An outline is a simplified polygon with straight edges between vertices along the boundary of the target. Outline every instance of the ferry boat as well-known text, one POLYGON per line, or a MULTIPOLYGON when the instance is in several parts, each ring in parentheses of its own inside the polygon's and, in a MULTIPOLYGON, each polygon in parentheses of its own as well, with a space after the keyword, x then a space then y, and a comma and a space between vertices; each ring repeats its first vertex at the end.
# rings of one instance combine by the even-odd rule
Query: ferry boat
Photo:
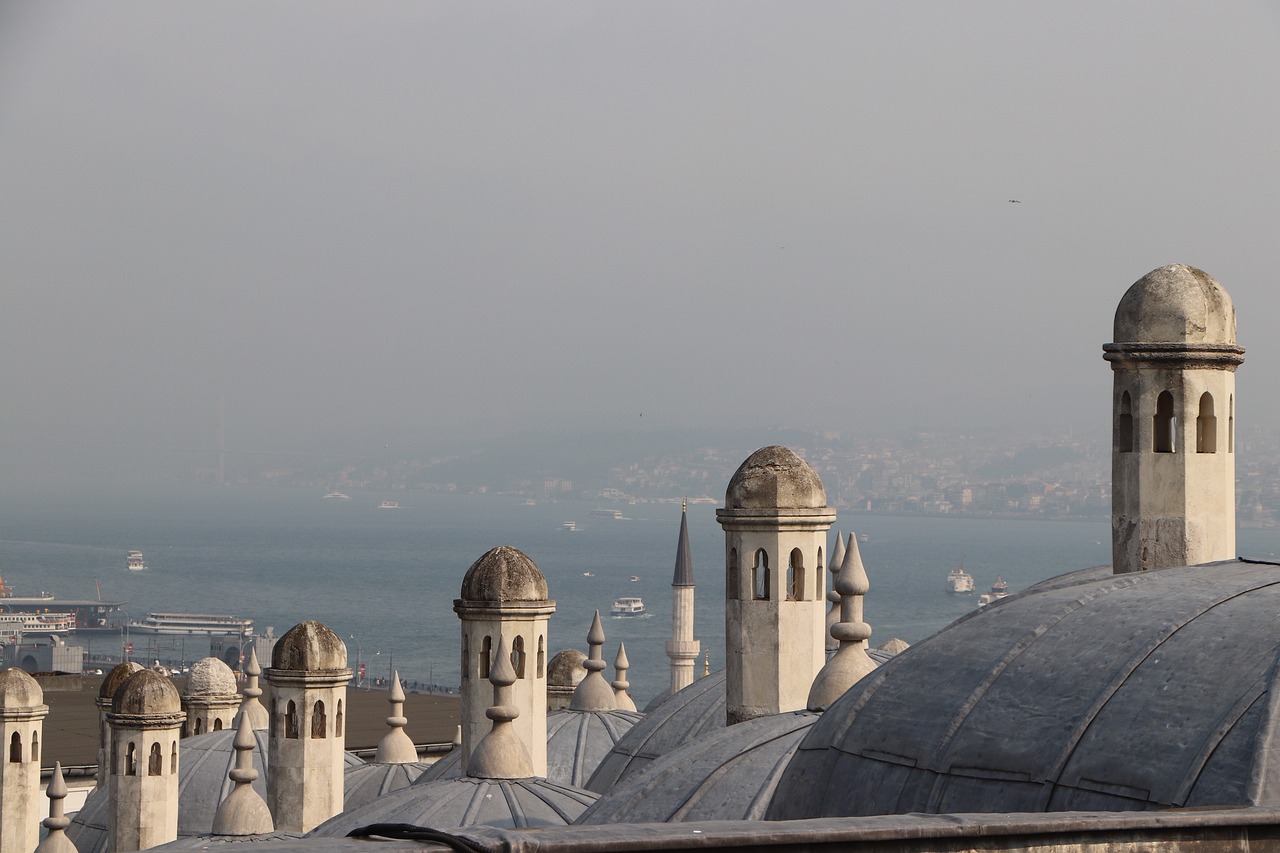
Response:
POLYGON ((970 574, 965 572, 962 566, 957 565, 947 576, 947 588, 950 593, 955 594, 970 594, 974 592, 975 586, 974 577, 970 574))
POLYGON ((141 551, 134 550, 127 553, 127 566, 130 571, 141 571, 147 568, 141 551))
POLYGON ((621 510, 598 508, 592 510, 590 514, 596 517, 600 517, 609 518, 617 520, 623 520, 624 518, 621 510))
POLYGON ((614 600, 609 614, 613 617, 631 617, 644 616, 646 613, 645 606, 641 597, 622 597, 614 600))
POLYGON ((378 509, 398 509, 399 505, 397 501, 391 501, 383 500, 379 505, 378 509))
POLYGON ((252 634, 253 628, 252 620, 226 615, 183 613, 151 613, 145 620, 130 623, 127 628, 131 633, 165 635, 245 635, 252 634))
POLYGON ((76 617, 74 613, 60 612, 33 613, 11 612, 0 612, 0 636, 12 638, 19 634, 61 634, 74 632, 76 627, 76 617))
POLYGON ((1003 581, 1002 577, 998 576, 996 583, 991 588, 990 593, 985 593, 979 596, 978 603, 979 608, 985 607, 1001 599, 1005 598, 1009 595, 1007 582, 1003 581))
POLYGON ((565 521, 562 526, 562 530, 566 532, 577 532, 576 522, 571 521, 565 521))
POLYGON ((322 499, 329 500, 351 500, 350 496, 339 491, 332 491, 324 495, 322 499))

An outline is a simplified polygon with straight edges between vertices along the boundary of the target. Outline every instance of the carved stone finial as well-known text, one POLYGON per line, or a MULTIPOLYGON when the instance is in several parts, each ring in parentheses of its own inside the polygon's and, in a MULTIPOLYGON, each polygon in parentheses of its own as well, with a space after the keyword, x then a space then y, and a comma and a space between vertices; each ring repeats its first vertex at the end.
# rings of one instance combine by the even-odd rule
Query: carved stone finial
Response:
POLYGON ((603 659, 603 648, 605 637, 598 609, 588 634, 589 656, 582 666, 587 670, 587 674, 575 689, 569 709, 579 711, 607 711, 616 709, 613 690, 601 674, 607 665, 603 659))
POLYGON ((626 679, 626 673, 629 668, 629 662, 625 652, 625 644, 620 642, 618 653, 615 660, 616 677, 612 684, 616 709, 633 711, 638 710, 628 692, 630 684, 626 679))
POLYGON ((391 707, 391 713, 385 721, 390 729, 380 741, 374 759, 374 763, 412 763, 418 760, 417 751, 404 729, 408 722, 403 711, 405 697, 397 671, 393 675, 392 685, 388 697, 388 702, 391 707))

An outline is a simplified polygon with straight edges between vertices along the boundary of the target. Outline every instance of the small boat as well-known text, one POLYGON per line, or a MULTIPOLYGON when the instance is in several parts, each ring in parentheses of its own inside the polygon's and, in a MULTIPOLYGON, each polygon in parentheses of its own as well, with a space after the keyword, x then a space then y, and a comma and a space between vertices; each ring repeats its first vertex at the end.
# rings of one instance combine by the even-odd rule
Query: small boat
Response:
POLYGON ((985 607, 1001 599, 1008 597, 1008 584, 999 575, 996 582, 991 588, 990 593, 985 593, 979 596, 978 605, 980 609, 985 607))
POLYGON ((603 517, 617 520, 621 520, 624 518, 621 511, 622 510, 599 508, 592 510, 590 514, 596 517, 603 517))
POLYGON ((398 509, 399 505, 397 501, 391 501, 383 500, 379 505, 378 509, 398 509))
POLYGON ((529 498, 523 500, 522 503, 523 506, 536 506, 537 504, 536 499, 529 498))
POLYGON ((593 572, 588 571, 584 571, 583 573, 582 571, 582 576, 587 577, 593 577, 595 576, 593 572))
POLYGON ((861 533, 858 537, 859 541, 863 543, 866 543, 870 541, 869 534, 865 533, 861 533))
POLYGON ((632 582, 636 582, 640 581, 640 576, 636 575, 633 575, 629 577, 629 581, 632 582))
POLYGON ((974 578, 972 575, 964 571, 963 567, 958 565, 947 575, 947 590, 953 594, 971 594, 975 590, 974 578))
POLYGON ((141 571, 147 568, 141 551, 134 550, 127 553, 127 568, 131 571, 141 571))
POLYGON ((576 522, 571 521, 565 521, 562 526, 562 530, 569 532, 577 532, 576 522))
POLYGON ((351 500, 350 496, 339 491, 331 491, 323 496, 323 500, 351 500))
POLYGON ((610 612, 611 617, 635 617, 647 615, 644 604, 640 597, 622 597, 614 600, 610 612))

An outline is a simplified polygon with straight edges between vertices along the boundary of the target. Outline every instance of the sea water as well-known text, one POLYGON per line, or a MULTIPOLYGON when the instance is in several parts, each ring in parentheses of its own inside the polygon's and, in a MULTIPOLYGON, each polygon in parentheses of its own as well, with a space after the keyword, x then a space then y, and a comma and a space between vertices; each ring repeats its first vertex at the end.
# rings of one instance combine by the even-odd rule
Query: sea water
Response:
MULTIPOLYGON (((127 601, 127 617, 137 621, 156 611, 215 613, 252 618, 258 631, 273 625, 277 636, 304 618, 322 620, 346 641, 351 663, 365 662, 369 678, 386 677, 394 666, 406 680, 456 686, 459 678, 459 623, 451 607, 468 566, 494 545, 511 545, 527 553, 545 574, 558 610, 552 619, 548 649, 585 649, 593 611, 603 614, 609 679, 619 642, 626 643, 631 691, 639 706, 668 687, 668 667, 663 646, 670 633, 671 584, 681 512, 679 504, 601 504, 570 500, 526 502, 511 496, 355 492, 345 501, 302 490, 170 484, 0 495, 0 576, 21 595, 44 589, 66 598, 102 598, 127 601), (614 597, 643 596, 649 618, 609 618, 614 597), (131 573, 124 564, 127 550, 143 550, 148 570, 131 573), (598 505, 623 511, 619 520, 590 514, 598 505), (379 508, 384 499, 400 503, 396 509, 379 508)), ((871 585, 864 607, 874 646, 894 637, 915 643, 977 607, 977 596, 1002 576, 1012 592, 1065 571, 1109 562, 1109 525, 1104 521, 1082 522, 844 515, 832 527, 827 553, 834 547, 836 529, 867 536, 860 547, 871 585), (958 597, 945 591, 945 575, 959 563, 976 578, 976 594, 958 597)), ((695 632, 713 670, 724 665, 724 544, 713 505, 697 504, 688 508, 696 594, 695 632)), ((1241 553, 1265 557, 1280 551, 1280 534, 1269 530, 1241 532, 1241 553)), ((117 647, 121 641, 98 634, 92 643, 117 647)))

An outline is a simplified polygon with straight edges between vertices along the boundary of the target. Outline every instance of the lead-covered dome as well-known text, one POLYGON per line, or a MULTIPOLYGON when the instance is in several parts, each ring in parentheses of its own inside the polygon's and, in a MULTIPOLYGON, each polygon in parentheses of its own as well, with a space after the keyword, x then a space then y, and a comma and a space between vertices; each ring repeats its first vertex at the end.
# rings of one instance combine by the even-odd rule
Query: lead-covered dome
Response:
POLYGON ((272 652, 272 669, 288 671, 329 671, 345 669, 347 665, 347 651, 344 643, 333 631, 319 621, 308 620, 294 626, 279 639, 272 652))
POLYGON ((464 576, 461 589, 461 599, 465 601, 497 603, 506 602, 540 602, 548 600, 548 588, 545 576, 533 561, 521 551, 511 546, 499 546, 488 551, 473 563, 464 576))
POLYGON ((187 683, 184 695, 190 698, 220 698, 238 695, 238 686, 233 672, 227 664, 215 657, 206 657, 196 662, 191 666, 187 676, 187 683))
POLYGON ((109 705, 116 691, 122 683, 135 673, 144 669, 141 665, 133 661, 125 661, 112 668, 104 678, 99 687, 98 698, 102 704, 109 705))
POLYGON ((766 817, 777 820, 910 813, 1109 811, 1260 805, 1280 802, 1280 757, 1272 747, 1279 714, 1280 634, 1274 616, 1280 608, 1280 564, 1230 561, 1115 575, 1104 569, 1090 569, 1045 582, 964 618, 899 655, 844 693, 811 729, 787 767, 766 817))
POLYGON ((176 714, 182 712, 179 693, 169 679, 151 670, 142 669, 127 678, 117 689, 112 700, 112 713, 120 715, 143 715, 176 714))
POLYGON ((33 709, 43 705, 43 691, 37 681, 27 673, 19 668, 14 667, 0 670, 0 709, 33 709))
POLYGON ((812 467, 787 447, 773 445, 756 450, 741 464, 729 482, 726 493, 726 509, 813 509, 826 507, 825 490, 819 477, 812 467))
POLYGON ((1114 342, 1119 343, 1131 342, 1235 345, 1236 341, 1236 316, 1232 300, 1222 285, 1202 270, 1184 264, 1174 264, 1153 270, 1134 283, 1123 296, 1117 308, 1114 324, 1114 342))

